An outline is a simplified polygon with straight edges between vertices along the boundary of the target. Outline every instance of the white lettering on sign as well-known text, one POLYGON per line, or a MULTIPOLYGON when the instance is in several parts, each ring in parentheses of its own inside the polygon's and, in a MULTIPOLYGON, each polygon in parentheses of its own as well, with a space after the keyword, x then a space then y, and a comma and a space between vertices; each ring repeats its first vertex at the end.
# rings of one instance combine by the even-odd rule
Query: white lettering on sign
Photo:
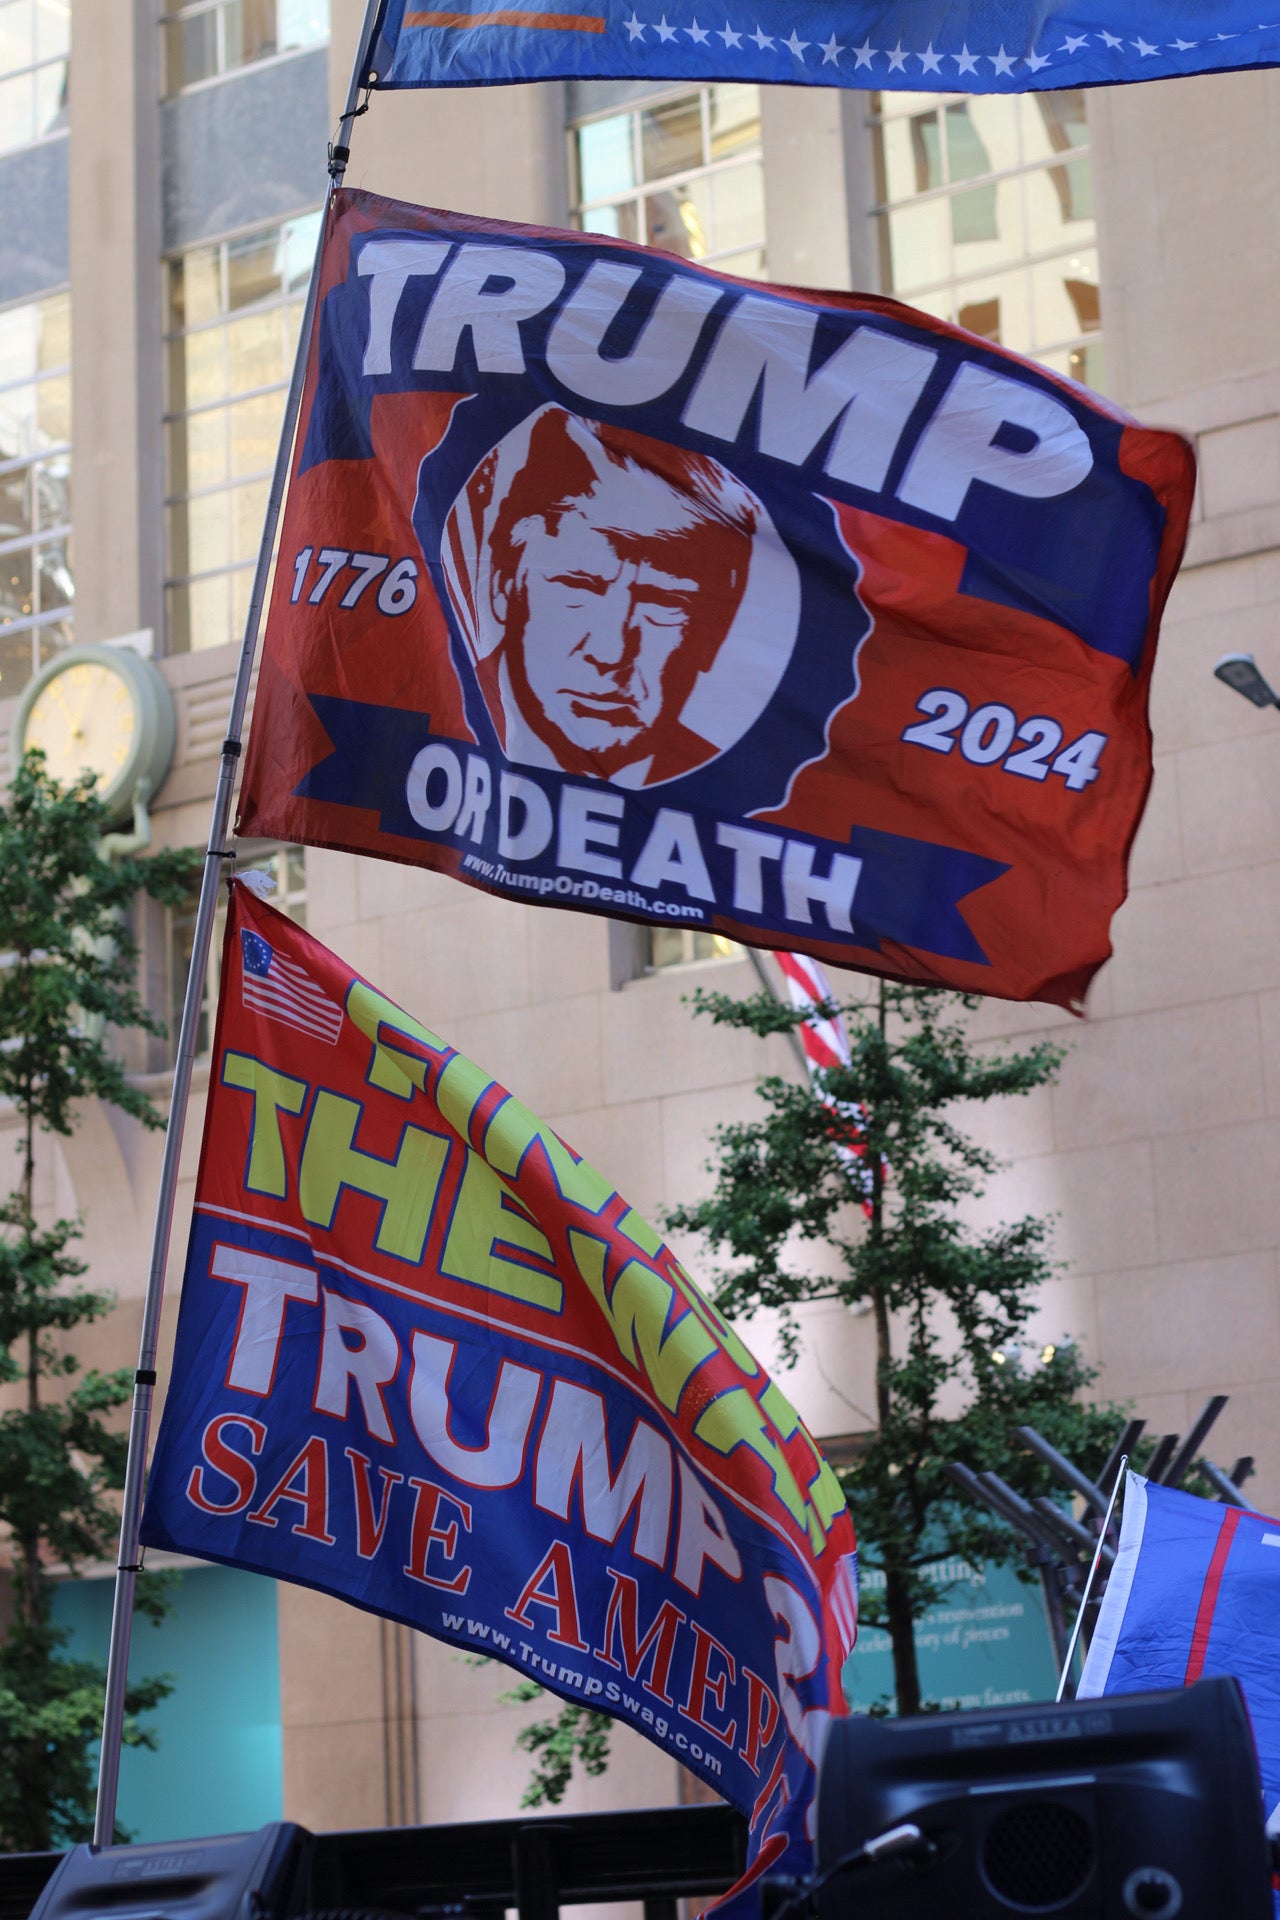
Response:
POLYGON ((737 440, 756 393, 760 393, 759 451, 796 465, 805 461, 832 426, 840 422, 824 467, 835 478, 875 491, 881 490, 901 434, 937 360, 937 353, 868 327, 858 327, 815 371, 809 372, 819 312, 756 296, 743 296, 725 320, 682 417, 685 425, 727 443, 737 440))
MULTIPOLYGON (((652 291, 643 267, 598 258, 565 298, 566 270, 559 256, 527 247, 464 242, 441 273, 450 242, 400 237, 366 241, 357 268, 371 290, 365 374, 390 373, 394 321, 410 279, 438 276, 411 362, 416 371, 452 373, 468 336, 480 376, 524 374, 528 365, 521 325, 554 310, 546 345, 546 367, 567 392, 583 401, 622 408, 646 405, 672 389, 688 371, 716 304, 730 302, 681 416, 684 426, 709 439, 732 445, 752 421, 757 450, 792 465, 803 464, 830 434, 823 470, 835 481, 880 493, 940 355, 937 350, 856 320, 816 367, 818 326, 843 317, 764 294, 734 294, 730 288, 672 271, 657 288, 646 316, 624 354, 605 351, 610 334, 636 290, 652 291)), ((954 522, 976 481, 1026 499, 1046 499, 1074 491, 1094 466, 1089 440, 1067 403, 1025 380, 970 362, 961 366, 924 426, 896 494, 903 504, 954 522)))
POLYGON ((1094 463, 1088 440, 1069 408, 1040 389, 973 364, 962 365, 917 444, 898 489, 900 501, 950 521, 956 519, 975 480, 1026 498, 1046 498, 1069 493, 1087 477, 1094 463), (1025 447, 1000 442, 1010 428, 1025 435, 1031 443, 1025 447))

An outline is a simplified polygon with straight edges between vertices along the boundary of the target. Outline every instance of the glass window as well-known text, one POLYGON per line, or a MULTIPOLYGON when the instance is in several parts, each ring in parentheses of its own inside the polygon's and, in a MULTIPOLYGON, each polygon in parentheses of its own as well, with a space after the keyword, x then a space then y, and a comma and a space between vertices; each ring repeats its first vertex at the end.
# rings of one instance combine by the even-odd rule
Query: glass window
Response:
POLYGON ((0 699, 15 695, 53 652, 70 642, 73 589, 71 541, 70 300, 66 293, 0 310, 0 699))
POLYGON ((326 43, 329 36, 329 0, 171 0, 162 9, 163 56, 166 91, 170 94, 267 57, 326 43))
MULTIPOLYGON (((244 842, 237 847, 233 871, 240 874, 250 870, 266 871, 277 884, 269 903, 301 926, 306 927, 306 874, 304 849, 298 846, 244 842)), ((174 1061, 193 943, 200 884, 196 879, 184 904, 169 910, 168 969, 169 978, 168 1007, 170 1062, 174 1061)), ((226 915, 224 890, 217 912, 197 1032, 196 1058, 208 1058, 212 1045, 213 1013, 217 1003, 226 915)))
POLYGON ((167 402, 166 407, 167 536, 166 645, 170 653, 208 648, 238 638, 260 540, 270 473, 274 464, 288 382, 320 215, 313 214, 189 252, 168 262, 167 402))
POLYGON ((649 971, 657 971, 704 961, 737 958, 742 954, 742 946, 722 935, 696 929, 652 928, 649 935, 650 943, 649 971))
POLYGON ((744 277, 765 278, 763 175, 759 88, 727 83, 674 93, 619 112, 601 114, 575 125, 570 133, 575 189, 575 223, 583 230, 646 243, 689 259, 716 263, 744 277))
POLYGON ((1101 318, 1085 96, 1079 89, 1046 94, 952 99, 900 94, 872 96, 873 159, 878 203, 872 215, 883 290, 1093 386, 1101 380, 1101 318))
POLYGON ((0 0, 0 152, 9 152, 66 130, 70 39, 70 0, 0 0))

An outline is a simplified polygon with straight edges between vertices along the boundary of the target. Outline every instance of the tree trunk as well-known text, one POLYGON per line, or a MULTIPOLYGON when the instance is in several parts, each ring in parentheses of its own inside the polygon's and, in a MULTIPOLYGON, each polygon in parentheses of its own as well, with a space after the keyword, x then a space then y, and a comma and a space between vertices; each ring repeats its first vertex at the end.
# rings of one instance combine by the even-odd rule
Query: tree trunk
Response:
POLYGON ((920 1683, 914 1636, 914 1620, 906 1585, 900 1571, 887 1565, 885 1595, 886 1623, 891 1642, 898 1713, 904 1715, 919 1713, 921 1704, 920 1683))
MULTIPOLYGON (((40 1616, 44 1587, 40 1553, 40 1534, 36 1530, 19 1541, 22 1568, 21 1609, 28 1623, 34 1625, 40 1616)), ((23 1186, 24 1232, 29 1242, 33 1227, 34 1170, 34 1115, 29 1102, 26 1113, 23 1158, 23 1186)), ((27 1339, 27 1407, 30 1414, 37 1413, 40 1403, 40 1359, 37 1329, 33 1326, 29 1329, 27 1339)))

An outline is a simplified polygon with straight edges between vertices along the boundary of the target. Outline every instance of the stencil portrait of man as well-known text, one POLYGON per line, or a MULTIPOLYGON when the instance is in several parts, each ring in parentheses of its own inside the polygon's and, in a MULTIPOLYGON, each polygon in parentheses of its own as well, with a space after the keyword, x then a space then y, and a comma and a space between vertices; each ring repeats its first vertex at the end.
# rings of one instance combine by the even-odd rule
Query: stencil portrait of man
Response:
MULTIPOLYGON (((759 625, 765 574, 793 566, 754 494, 719 461, 548 405, 526 420, 484 457, 454 502, 445 525, 440 555, 450 598, 472 656, 477 679, 508 759, 636 787, 678 778, 724 750, 727 714, 705 698, 708 683, 746 610, 752 633, 759 625), (759 565, 761 540, 772 537, 771 565, 759 565)), ((761 676, 745 656, 738 663, 749 689, 761 676)), ((794 619, 783 645, 782 668, 794 637, 794 619)), ((786 625, 786 593, 777 611, 786 625)))

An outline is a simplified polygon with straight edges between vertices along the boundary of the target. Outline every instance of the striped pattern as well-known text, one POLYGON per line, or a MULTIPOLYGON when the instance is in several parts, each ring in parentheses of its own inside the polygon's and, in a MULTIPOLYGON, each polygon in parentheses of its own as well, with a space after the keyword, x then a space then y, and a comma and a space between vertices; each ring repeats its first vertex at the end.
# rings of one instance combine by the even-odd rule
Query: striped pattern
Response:
POLYGON ((827 1604, 837 1624, 845 1658, 852 1651, 857 1637, 858 1615, 858 1579, 857 1552, 839 1558, 827 1604))
POLYGON ((242 928, 242 1000, 245 1008, 331 1045, 337 1043, 344 1017, 342 1007, 319 988, 303 968, 283 956, 258 934, 242 928))
MULTIPOLYGON (((835 1067, 848 1067, 852 1057, 847 1031, 840 1014, 830 1019, 818 1010, 834 997, 822 967, 806 954, 780 951, 775 956, 786 980, 791 1005, 810 1014, 798 1031, 812 1077, 835 1067)), ((873 1176, 865 1141, 866 1109, 859 1103, 836 1100, 818 1083, 813 1087, 816 1096, 832 1115, 831 1131, 838 1155, 868 1217, 872 1214, 873 1176)))
POLYGON ((426 10, 406 12, 404 26, 412 28, 429 27, 467 30, 478 27, 511 27, 573 32, 604 33, 606 24, 604 17, 576 14, 500 9, 485 11, 426 10))

